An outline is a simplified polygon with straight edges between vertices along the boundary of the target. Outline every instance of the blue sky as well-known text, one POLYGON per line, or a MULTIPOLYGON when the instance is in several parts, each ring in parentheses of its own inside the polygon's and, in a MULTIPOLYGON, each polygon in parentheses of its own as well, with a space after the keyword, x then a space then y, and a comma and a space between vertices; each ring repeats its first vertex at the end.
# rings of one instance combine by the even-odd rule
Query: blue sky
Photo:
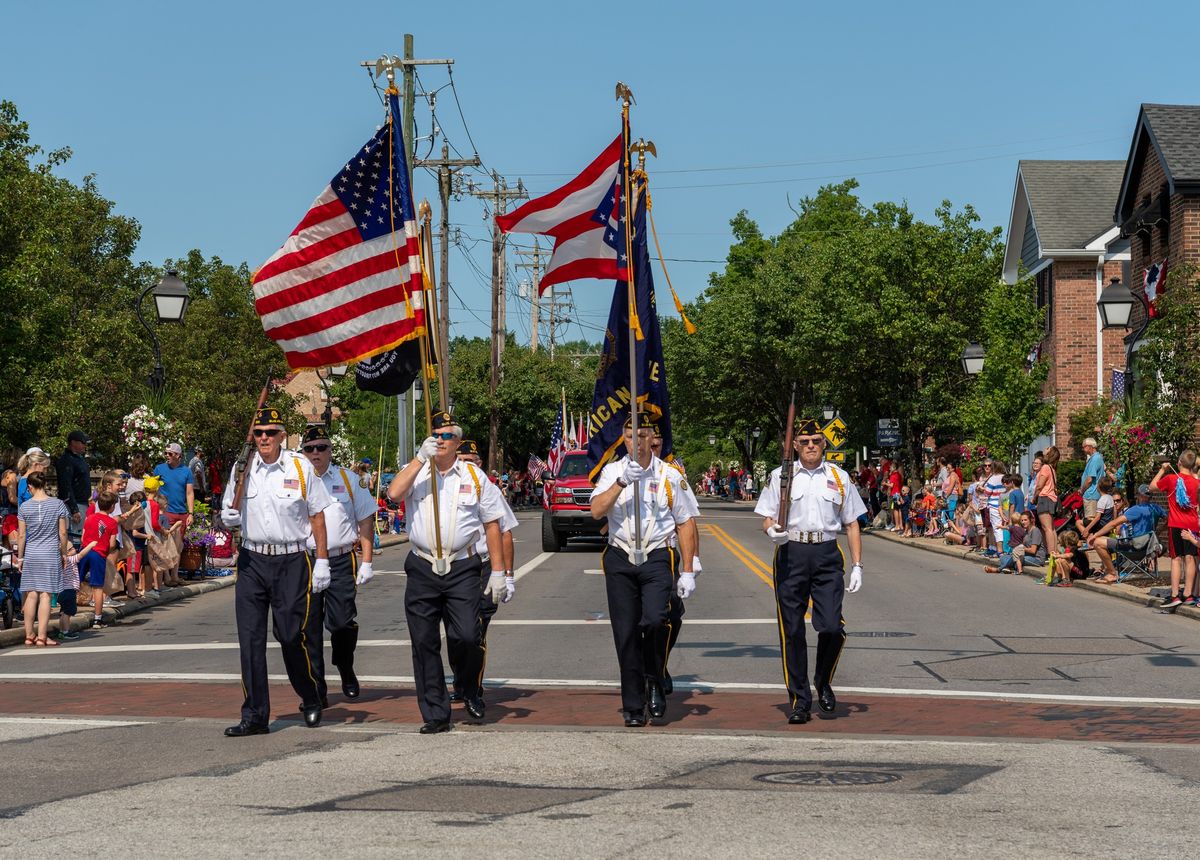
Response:
MULTIPOLYGON (((537 192, 552 188, 595 156, 619 129, 614 81, 625 80, 635 92, 634 134, 655 140, 660 157, 650 165, 655 214, 667 258, 723 261, 729 245, 728 219, 744 208, 771 234, 792 220, 788 204, 830 182, 856 175, 863 201, 904 200, 925 219, 943 199, 976 206, 985 225, 1005 225, 1018 158, 1124 159, 1140 102, 1193 103, 1200 99, 1193 56, 1169 47, 1178 34, 1194 32, 1200 16, 1194 3, 1161 2, 1150 12, 1134 4, 1102 2, 916 3, 648 3, 623 23, 611 7, 576 3, 336 4, 304 2, 65 2, 5 4, 6 49, 0 54, 0 97, 13 100, 41 146, 74 148, 66 176, 96 175, 100 190, 143 227, 137 258, 159 263, 194 247, 232 263, 260 264, 278 247, 325 183, 372 132, 383 114, 361 60, 402 52, 402 33, 414 33, 418 58, 451 58, 466 129, 448 87, 437 92, 437 118, 452 146, 468 156, 474 143, 485 165, 537 192)), ((451 253, 453 334, 485 335, 488 312, 488 228, 480 201, 467 197, 451 206, 463 243, 451 253)), ((612 285, 583 280, 572 285, 579 321, 565 335, 600 338, 612 285)), ((672 278, 685 300, 699 294, 719 262, 672 262, 672 278)), ((529 304, 517 296, 513 272, 508 327, 527 343, 529 304)), ((423 89, 435 91, 449 82, 444 67, 421 70, 423 89)), ((431 134, 430 106, 417 102, 418 136, 431 134)), ((436 197, 436 183, 418 174, 417 196, 436 197)))

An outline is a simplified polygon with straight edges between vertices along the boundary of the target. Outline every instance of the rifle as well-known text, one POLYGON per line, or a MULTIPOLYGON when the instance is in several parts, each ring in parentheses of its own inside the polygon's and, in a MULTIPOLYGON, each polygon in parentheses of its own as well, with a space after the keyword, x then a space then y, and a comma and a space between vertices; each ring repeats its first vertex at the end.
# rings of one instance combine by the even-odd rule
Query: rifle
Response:
POLYGON ((240 510, 245 488, 246 467, 249 459, 254 450, 254 440, 253 429, 258 412, 264 407, 271 391, 271 377, 269 374, 260 393, 250 424, 244 444, 235 462, 233 479, 235 487, 231 508, 235 510, 240 510))
POLYGON ((796 404, 796 383, 793 381, 785 429, 780 476, 780 496, 776 524, 778 528, 787 529, 790 501, 790 486, 792 475, 792 464, 794 457, 793 447, 796 404))

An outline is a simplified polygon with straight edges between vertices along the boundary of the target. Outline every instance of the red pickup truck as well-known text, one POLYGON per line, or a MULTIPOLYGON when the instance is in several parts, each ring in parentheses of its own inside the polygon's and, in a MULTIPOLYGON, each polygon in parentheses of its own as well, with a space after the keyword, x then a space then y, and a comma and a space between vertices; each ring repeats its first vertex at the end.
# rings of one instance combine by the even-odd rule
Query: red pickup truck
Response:
POLYGON ((590 512, 590 501, 593 489, 589 479, 589 465, 586 450, 573 450, 564 454, 556 474, 544 483, 549 506, 542 514, 542 548, 544 552, 556 552, 561 550, 570 537, 599 537, 605 521, 593 519, 590 512))

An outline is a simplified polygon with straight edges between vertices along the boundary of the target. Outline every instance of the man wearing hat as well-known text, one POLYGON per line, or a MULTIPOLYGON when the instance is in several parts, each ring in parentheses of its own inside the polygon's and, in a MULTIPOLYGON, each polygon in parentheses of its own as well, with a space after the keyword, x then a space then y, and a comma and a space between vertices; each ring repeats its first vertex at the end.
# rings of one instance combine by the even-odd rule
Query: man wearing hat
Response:
MULTIPOLYGON (((500 598, 500 603, 508 603, 515 595, 514 562, 514 542, 512 532, 519 523, 499 488, 488 480, 481 483, 484 494, 494 496, 494 500, 503 506, 504 513, 500 521, 501 538, 505 573, 505 592, 500 598)), ((480 606, 480 634, 482 658, 479 670, 479 679, 480 698, 482 698, 482 678, 486 669, 487 633, 490 622, 499 607, 497 601, 488 595, 482 599, 480 606)), ((454 690, 450 697, 451 702, 463 701, 462 653, 457 649, 448 647, 448 658, 454 678, 454 690)), ((482 462, 478 444, 472 440, 462 440, 457 453, 458 459, 479 468, 482 462)), ((481 531, 475 546, 475 552, 480 558, 484 570, 490 570, 490 557, 485 534, 481 531)))
MULTIPOLYGON (((678 459, 673 459, 667 463, 680 474, 672 478, 678 491, 684 495, 692 516, 677 529, 681 530, 686 529, 692 532, 692 542, 694 549, 692 572, 696 574, 703 572, 699 552, 698 526, 696 520, 699 516, 698 504, 682 464, 678 459)), ((667 667, 668 662, 679 636, 685 611, 684 601, 677 590, 672 590, 668 624, 667 653, 663 668, 662 684, 664 695, 673 694, 673 681, 667 667)), ((655 457, 660 457, 664 441, 660 425, 655 422, 652 426, 653 435, 652 448, 655 457)), ((680 557, 678 552, 674 559, 675 565, 674 574, 678 575, 680 557)), ((672 537, 671 546, 678 549, 678 541, 672 537)))
MULTIPOLYGON (((324 625, 330 634, 331 662, 339 669, 343 694, 351 700, 360 696, 360 687, 353 668, 355 649, 358 637, 356 588, 373 579, 373 528, 377 506, 365 480, 354 472, 331 462, 332 444, 325 426, 315 425, 307 428, 302 438, 301 450, 336 504, 330 505, 324 512, 331 580, 329 586, 322 594, 324 625)), ((320 643, 320 621, 317 617, 312 639, 320 643)), ((306 543, 310 552, 315 551, 315 540, 311 535, 306 543)))
POLYGON ((693 530, 685 524, 695 516, 686 494, 678 490, 679 473, 655 456, 652 449, 653 419, 648 413, 638 415, 638 433, 635 441, 631 416, 624 429, 626 456, 603 467, 591 499, 591 515, 597 520, 607 517, 608 543, 601 556, 611 622, 620 671, 622 707, 627 727, 644 727, 648 716, 659 719, 666 714, 666 701, 662 683, 671 631, 669 616, 671 591, 686 599, 695 590, 693 530), (682 573, 675 579, 677 553, 681 558, 682 573), (640 509, 640 535, 634 507, 640 509), (677 537, 678 550, 670 544, 677 537))
POLYGON ((763 517, 764 530, 776 547, 773 569, 785 682, 790 696, 789 724, 802 724, 810 721, 812 697, 807 675, 808 654, 805 636, 805 615, 811 598, 813 627, 818 636, 814 681, 820 709, 828 714, 836 709, 836 698, 831 686, 845 638, 842 604, 844 591, 857 592, 862 584, 862 549, 858 518, 866 508, 844 469, 824 460, 825 438, 818 423, 811 419, 799 420, 794 438, 794 449, 800 461, 788 461, 790 468, 788 522, 776 523, 780 503, 781 468, 773 470, 754 510, 763 517), (844 560, 836 538, 845 527, 852 564, 849 585, 844 584, 844 560))
POLYGON ((267 734, 270 714, 266 651, 267 617, 270 610, 274 634, 279 643, 289 680, 300 699, 304 721, 310 728, 320 725, 324 705, 324 669, 320 638, 321 594, 331 582, 324 511, 334 504, 325 483, 317 477, 311 464, 296 452, 283 449, 286 431, 280 412, 267 406, 257 412, 252 430, 255 448, 244 468, 244 487, 239 507, 233 507, 239 476, 235 465, 223 497, 222 519, 229 528, 241 527, 235 600, 244 699, 241 722, 224 730, 227 737, 267 734), (315 560, 307 550, 311 539, 315 560))
POLYGON ((82 535, 83 523, 91 498, 90 467, 86 458, 87 448, 91 440, 82 430, 75 430, 68 435, 66 449, 55 462, 58 488, 58 498, 65 503, 70 513, 68 532, 70 540, 78 547, 82 535))
POLYGON ((483 487, 488 478, 456 456, 463 431, 449 413, 439 411, 432 416, 432 434, 423 441, 414 458, 392 480, 387 493, 392 502, 404 501, 409 524, 410 551, 405 560, 405 612, 411 640, 416 688, 423 720, 422 735, 450 730, 450 706, 441 656, 441 625, 445 623, 448 648, 461 654, 460 667, 467 710, 472 717, 481 718, 484 712, 479 686, 482 655, 479 612, 481 597, 502 601, 507 592, 499 523, 505 511, 483 487), (474 547, 481 530, 485 535, 490 557, 490 572, 484 592, 480 594, 481 560, 474 547))

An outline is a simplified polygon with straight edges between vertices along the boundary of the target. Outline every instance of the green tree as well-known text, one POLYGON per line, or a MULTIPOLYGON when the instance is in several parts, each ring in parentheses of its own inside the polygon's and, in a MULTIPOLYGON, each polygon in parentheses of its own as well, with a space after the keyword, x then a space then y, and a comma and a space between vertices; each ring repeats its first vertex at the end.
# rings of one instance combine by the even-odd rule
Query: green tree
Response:
POLYGON ((1156 303, 1157 316, 1150 323, 1144 343, 1136 354, 1135 376, 1139 387, 1135 401, 1134 415, 1127 417, 1150 428, 1155 447, 1164 452, 1176 455, 1193 444, 1200 418, 1200 278, 1195 264, 1183 264, 1169 271, 1166 284, 1156 303))
POLYGON ((1041 393, 1048 371, 1048 364, 1041 359, 1028 368, 1028 356, 1041 334, 1043 318, 1041 310, 1036 307, 1030 282, 1022 280, 1010 285, 998 280, 984 295, 980 338, 987 349, 983 369, 970 388, 970 393, 961 400, 962 423, 968 435, 976 441, 987 445, 992 454, 1010 463, 1015 463, 1023 446, 1052 426, 1055 410, 1053 403, 1043 400, 1041 393))

